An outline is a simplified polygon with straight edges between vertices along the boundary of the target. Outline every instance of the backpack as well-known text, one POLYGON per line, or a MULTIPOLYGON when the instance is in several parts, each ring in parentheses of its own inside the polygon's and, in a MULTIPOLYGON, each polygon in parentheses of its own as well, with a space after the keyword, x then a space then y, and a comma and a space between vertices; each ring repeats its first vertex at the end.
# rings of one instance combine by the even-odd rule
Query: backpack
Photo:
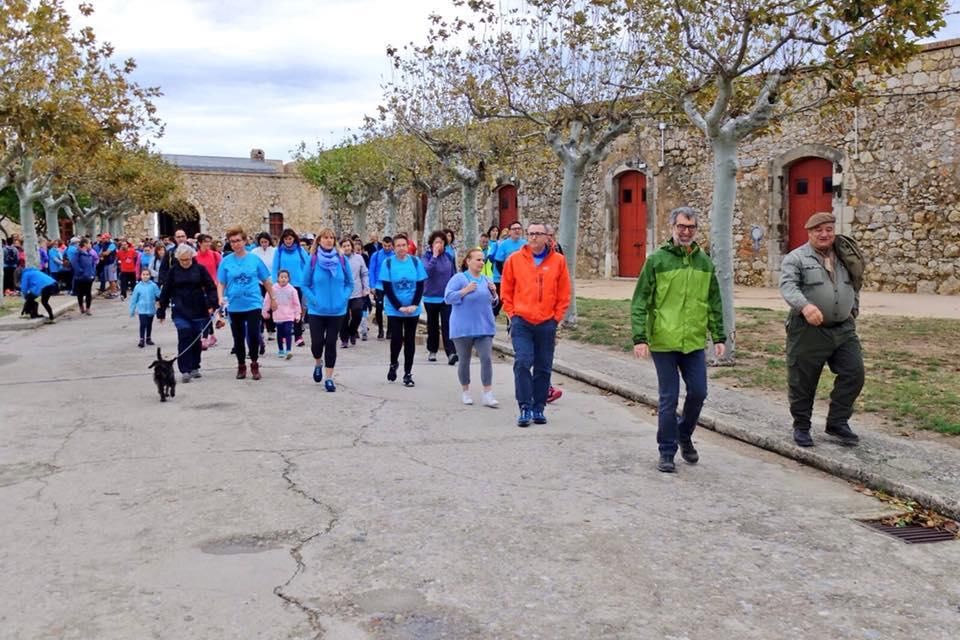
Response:
POLYGON ((4 249, 3 258, 4 266, 7 267, 16 266, 19 260, 19 253, 16 247, 12 245, 7 245, 4 249))
MULTIPOLYGON (((386 259, 385 266, 389 276, 392 282, 392 278, 391 265, 393 256, 386 259)), ((415 256, 410 256, 414 262, 414 268, 419 271, 419 259, 415 256)))
POLYGON ((837 234, 834 243, 834 250, 838 258, 844 265, 850 275, 852 285, 856 291, 860 291, 863 285, 864 274, 866 263, 864 255, 855 241, 852 237, 840 234, 837 234))

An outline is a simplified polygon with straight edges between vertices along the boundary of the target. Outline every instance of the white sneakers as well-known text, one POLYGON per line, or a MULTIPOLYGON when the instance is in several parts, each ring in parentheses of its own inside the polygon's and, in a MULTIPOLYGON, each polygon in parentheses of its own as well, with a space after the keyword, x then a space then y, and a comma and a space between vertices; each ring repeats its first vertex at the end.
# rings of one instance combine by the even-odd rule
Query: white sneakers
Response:
MULTIPOLYGON (((487 392, 485 391, 482 395, 482 404, 487 407, 496 408, 500 405, 495 398, 492 391, 487 392)), ((462 394, 462 403, 465 405, 473 405, 474 403, 473 399, 469 391, 464 391, 462 394)))

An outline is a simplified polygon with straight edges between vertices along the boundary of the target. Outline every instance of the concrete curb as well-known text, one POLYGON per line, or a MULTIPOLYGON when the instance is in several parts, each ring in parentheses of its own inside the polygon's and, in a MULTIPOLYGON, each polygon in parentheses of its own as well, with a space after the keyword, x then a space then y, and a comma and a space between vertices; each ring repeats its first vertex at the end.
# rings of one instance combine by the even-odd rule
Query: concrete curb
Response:
MULTIPOLYGON (((817 447, 806 449, 797 447, 784 429, 784 436, 774 436, 764 433, 758 433, 737 424, 732 417, 705 407, 698 424, 713 431, 811 466, 846 480, 854 482, 904 498, 908 498, 951 518, 960 520, 960 496, 952 496, 947 493, 936 493, 908 482, 881 474, 866 466, 839 459, 829 454, 832 449, 817 447)), ((562 360, 554 359, 553 370, 561 374, 628 399, 654 407, 658 407, 658 394, 635 384, 631 386, 623 381, 594 371, 584 371, 562 360)), ((494 350, 513 357, 513 348, 503 340, 494 339, 494 350)))
MULTIPOLYGON (((43 318, 32 319, 26 318, 21 318, 17 312, 13 312, 9 315, 0 319, 0 331, 18 331, 35 329, 45 325, 47 321, 43 318)), ((69 300, 59 300, 51 299, 51 306, 55 318, 59 318, 67 312, 77 310, 77 300, 71 296, 69 300)), ((57 296, 63 298, 68 296, 57 296)))

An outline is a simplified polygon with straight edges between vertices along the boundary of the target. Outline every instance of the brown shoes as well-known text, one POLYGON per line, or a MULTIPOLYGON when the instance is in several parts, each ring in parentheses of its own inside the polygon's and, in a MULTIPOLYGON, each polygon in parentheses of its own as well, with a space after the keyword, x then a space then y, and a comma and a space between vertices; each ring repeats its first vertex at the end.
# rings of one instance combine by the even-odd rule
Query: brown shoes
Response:
POLYGON ((252 380, 260 380, 261 376, 258 362, 251 362, 250 366, 252 374, 252 380))
POLYGON ((237 370, 236 379, 246 379, 246 364, 239 364, 237 370))

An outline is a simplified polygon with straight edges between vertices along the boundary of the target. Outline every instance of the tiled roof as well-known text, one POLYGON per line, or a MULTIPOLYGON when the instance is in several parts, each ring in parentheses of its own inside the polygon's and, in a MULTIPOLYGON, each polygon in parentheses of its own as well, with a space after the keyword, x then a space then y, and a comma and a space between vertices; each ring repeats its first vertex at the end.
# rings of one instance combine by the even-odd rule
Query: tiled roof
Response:
POLYGON ((282 172, 282 168, 270 161, 262 161, 245 158, 171 154, 163 154, 163 159, 179 168, 197 171, 232 172, 241 173, 263 173, 276 174, 282 172))

